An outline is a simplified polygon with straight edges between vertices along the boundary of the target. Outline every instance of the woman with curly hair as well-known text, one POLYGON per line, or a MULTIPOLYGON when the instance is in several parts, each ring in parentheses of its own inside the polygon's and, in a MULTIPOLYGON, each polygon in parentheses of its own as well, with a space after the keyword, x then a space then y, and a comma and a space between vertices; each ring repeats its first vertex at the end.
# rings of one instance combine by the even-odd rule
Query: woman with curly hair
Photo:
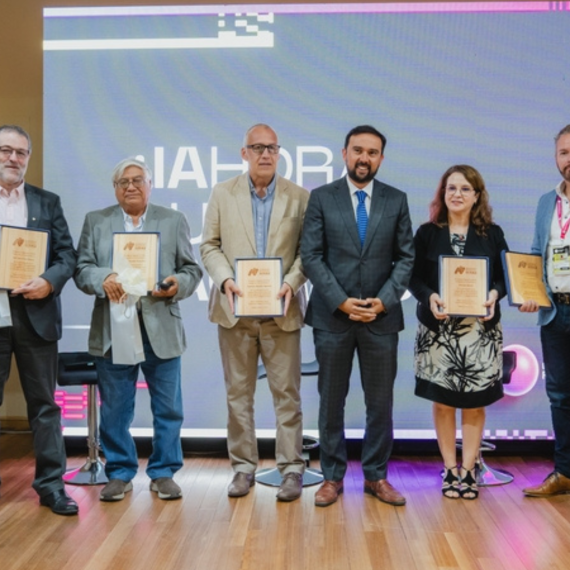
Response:
POLYGON ((493 223, 489 198, 483 179, 476 169, 467 165, 456 165, 449 168, 442 177, 430 207, 430 221, 419 228, 414 238, 416 255, 410 290, 418 301, 417 312, 419 323, 415 345, 415 357, 416 395, 433 401, 433 413, 439 448, 444 462, 442 493, 447 498, 477 499, 478 495, 475 468, 485 421, 485 407, 503 397, 502 380, 502 333, 498 300, 507 294, 501 264, 501 251, 509 249, 500 226, 493 223), (484 318, 448 316, 444 302, 439 295, 439 255, 486 256, 489 262, 489 295, 485 303, 488 313, 484 318), (462 446, 462 465, 458 468, 456 456, 456 411, 461 408, 462 446))

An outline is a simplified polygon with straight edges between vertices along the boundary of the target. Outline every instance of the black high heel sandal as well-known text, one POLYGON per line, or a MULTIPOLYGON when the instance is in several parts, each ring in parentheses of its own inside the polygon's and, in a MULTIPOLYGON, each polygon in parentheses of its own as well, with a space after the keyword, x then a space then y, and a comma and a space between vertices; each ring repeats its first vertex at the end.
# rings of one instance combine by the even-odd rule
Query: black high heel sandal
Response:
POLYGON ((479 495, 479 491, 476 480, 474 475, 475 469, 467 470, 463 468, 461 469, 466 473, 461 475, 461 484, 460 495, 462 499, 469 500, 473 500, 477 499, 479 495))
POLYGON ((461 495, 460 482, 459 475, 457 472, 457 467, 448 468, 444 466, 444 470, 442 474, 442 488, 441 488, 443 496, 450 499, 459 499, 461 495), (457 474, 452 473, 455 470, 457 474))

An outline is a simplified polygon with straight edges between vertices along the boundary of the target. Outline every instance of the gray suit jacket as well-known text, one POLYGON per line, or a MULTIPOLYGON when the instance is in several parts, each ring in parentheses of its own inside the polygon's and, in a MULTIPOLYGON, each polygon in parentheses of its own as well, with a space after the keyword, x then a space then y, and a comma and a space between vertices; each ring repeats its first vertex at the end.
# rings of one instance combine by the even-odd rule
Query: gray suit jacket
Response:
MULTIPOLYGON (((178 301, 190 296, 196 289, 202 276, 202 271, 194 259, 190 239, 190 229, 185 216, 181 212, 148 203, 144 231, 160 233, 160 280, 172 274, 177 278, 179 286, 177 294, 171 298, 156 298, 149 295, 141 299, 142 317, 153 350, 159 358, 166 359, 180 356, 186 347, 185 335, 178 301)), ((75 278, 76 286, 85 293, 96 296, 92 317, 89 339, 89 352, 96 356, 105 356, 111 347, 111 330, 109 308, 109 301, 103 289, 103 281, 111 274, 112 242, 113 232, 124 232, 123 212, 119 205, 115 205, 104 209, 91 212, 86 215, 78 247, 79 256, 75 278)))
POLYGON ((24 189, 28 211, 27 228, 49 230, 50 235, 48 269, 40 276, 44 278, 53 286, 53 292, 44 299, 36 300, 24 300, 24 305, 33 328, 39 336, 48 341, 55 341, 60 339, 62 334, 62 326, 60 294, 67 280, 72 276, 75 269, 77 257, 67 223, 64 217, 59 197, 55 194, 25 183, 24 189))
POLYGON ((312 191, 306 213, 301 246, 301 257, 304 270, 313 287, 305 321, 314 328, 335 332, 344 332, 356 323, 337 307, 348 298, 379 298, 387 310, 367 325, 376 335, 401 331, 404 325, 400 300, 408 285, 412 270, 414 257, 413 237, 406 195, 401 191, 375 180, 373 190, 366 239, 362 249, 360 243, 354 211, 346 178, 342 178, 312 191))
MULTIPOLYGON (((220 289, 224 281, 234 277, 234 264, 236 257, 257 257, 256 250, 251 197, 248 179, 249 174, 245 173, 215 186, 210 198, 206 214, 200 251, 203 264, 215 284, 210 290, 209 311, 210 320, 226 328, 232 328, 238 320, 231 311, 226 296, 220 289)), ((281 257, 283 261, 283 281, 290 285, 294 293, 287 315, 274 319, 281 329, 287 331, 297 330, 302 327, 306 301, 303 285, 306 280, 301 268, 299 246, 304 217, 309 195, 306 190, 277 175, 276 187, 269 228, 266 256, 271 257, 281 257)))

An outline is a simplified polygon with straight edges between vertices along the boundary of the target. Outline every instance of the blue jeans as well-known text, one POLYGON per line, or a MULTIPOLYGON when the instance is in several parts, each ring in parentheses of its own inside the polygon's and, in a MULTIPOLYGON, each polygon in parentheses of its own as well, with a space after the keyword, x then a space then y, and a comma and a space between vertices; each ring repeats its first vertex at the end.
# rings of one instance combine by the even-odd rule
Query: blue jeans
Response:
POLYGON ((546 389, 550 402, 555 441, 554 467, 556 472, 570 478, 570 322, 570 306, 557 304, 557 311, 554 319, 548 324, 541 327, 541 339, 546 377, 546 389))
POLYGON ((156 356, 150 344, 144 326, 141 326, 145 361, 137 365, 114 365, 111 358, 98 357, 96 361, 101 401, 100 439, 106 462, 105 472, 109 479, 120 479, 127 482, 134 478, 139 468, 135 443, 129 431, 134 415, 136 385, 140 368, 148 385, 154 429, 152 454, 149 458, 146 472, 152 480, 162 477, 170 477, 183 466, 180 432, 183 419, 183 411, 181 389, 181 357, 165 360, 156 356))

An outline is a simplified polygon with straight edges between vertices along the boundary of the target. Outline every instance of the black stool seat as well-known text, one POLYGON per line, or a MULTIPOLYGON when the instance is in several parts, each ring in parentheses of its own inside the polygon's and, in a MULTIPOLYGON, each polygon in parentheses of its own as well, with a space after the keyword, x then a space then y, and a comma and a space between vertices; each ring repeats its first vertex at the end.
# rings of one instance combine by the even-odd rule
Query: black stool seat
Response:
POLYGON ((98 382, 98 377, 94 357, 86 352, 75 352, 71 353, 59 353, 58 358, 58 385, 63 386, 96 385, 98 382))
POLYGON ((82 467, 66 472, 63 477, 64 483, 79 485, 95 485, 106 484, 108 480, 104 471, 104 465, 99 458, 98 422, 97 417, 98 413, 97 404, 97 389, 98 377, 94 357, 86 352, 73 352, 69 353, 58 353, 58 385, 63 386, 88 386, 88 400, 87 405, 88 433, 87 442, 89 453, 86 463, 82 467))

